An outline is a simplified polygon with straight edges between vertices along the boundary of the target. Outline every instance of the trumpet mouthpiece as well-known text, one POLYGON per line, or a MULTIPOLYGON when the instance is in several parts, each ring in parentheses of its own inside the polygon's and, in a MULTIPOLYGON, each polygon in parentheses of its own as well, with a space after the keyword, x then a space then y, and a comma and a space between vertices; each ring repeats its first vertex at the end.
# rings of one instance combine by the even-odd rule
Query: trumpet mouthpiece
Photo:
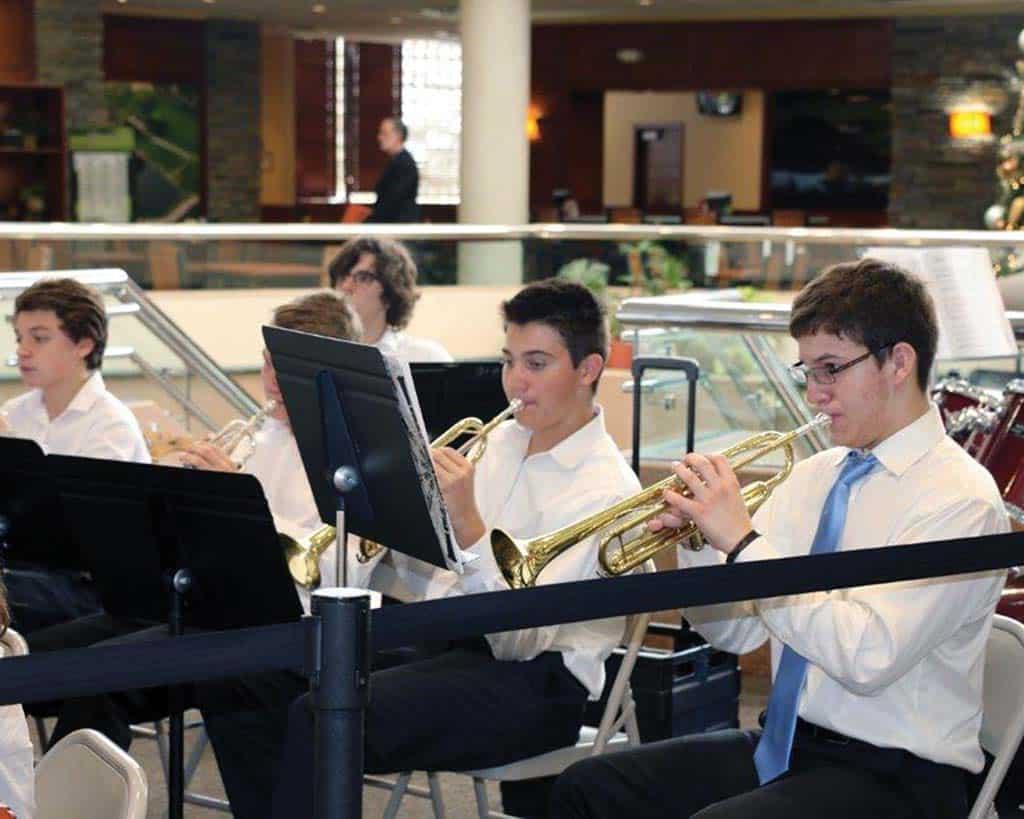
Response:
POLYGON ((517 414, 521 409, 523 405, 523 401, 517 398, 511 400, 508 408, 508 412, 513 415, 517 414))

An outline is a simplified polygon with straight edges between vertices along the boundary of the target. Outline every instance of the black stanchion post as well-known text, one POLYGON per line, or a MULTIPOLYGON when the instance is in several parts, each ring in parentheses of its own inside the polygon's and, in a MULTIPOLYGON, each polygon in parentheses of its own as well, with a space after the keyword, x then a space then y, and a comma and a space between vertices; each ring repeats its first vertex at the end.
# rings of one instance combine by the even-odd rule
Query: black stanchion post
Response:
POLYGON ((360 819, 362 813, 363 742, 365 708, 369 697, 369 656, 370 604, 368 595, 346 597, 317 592, 312 598, 312 614, 321 619, 319 668, 310 677, 311 697, 314 714, 314 806, 316 819, 360 819))
MULTIPOLYGON (((181 685, 174 685, 169 688, 168 780, 169 819, 183 819, 184 788, 184 697, 181 685)), ((174 636, 181 636, 184 631, 184 599, 191 587, 192 581, 191 573, 186 569, 179 569, 171 580, 171 602, 169 624, 170 633, 174 636)))

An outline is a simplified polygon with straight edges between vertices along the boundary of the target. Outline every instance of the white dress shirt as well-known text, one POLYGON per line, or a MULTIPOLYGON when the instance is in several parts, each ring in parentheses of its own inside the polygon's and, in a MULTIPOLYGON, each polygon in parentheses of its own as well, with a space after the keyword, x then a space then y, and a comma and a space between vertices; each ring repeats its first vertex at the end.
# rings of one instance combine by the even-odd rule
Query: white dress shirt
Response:
POLYGON ((35 811, 34 788, 34 770, 33 749, 25 716, 20 705, 0 706, 0 804, 7 804, 19 819, 31 819, 35 811))
POLYGON ((100 371, 95 371, 84 383, 65 410, 57 417, 51 420, 44 405, 42 389, 35 389, 7 401, 0 409, 6 416, 14 436, 35 440, 46 453, 149 463, 150 455, 138 423, 133 414, 124 404, 106 389, 100 371))
POLYGON ((389 327, 374 345, 384 353, 396 356, 407 363, 436 362, 450 362, 454 359, 439 342, 429 339, 411 336, 389 327))
MULTIPOLYGON (((256 436, 256 445, 243 470, 260 480, 277 530, 297 539, 307 536, 322 526, 313 493, 310 487, 295 437, 288 423, 269 417, 256 436)), ((332 544, 321 556, 319 563, 323 587, 335 587, 337 547, 332 544)), ((365 587, 368 577, 355 574, 356 560, 357 538, 350 536, 348 540, 350 573, 348 585, 365 587)), ((311 591, 296 585, 303 611, 309 614, 311 591)))
MULTIPOLYGON (((808 669, 798 714, 809 722, 879 746, 903 748, 923 758, 978 772, 984 762, 978 738, 982 715, 982 677, 986 643, 1006 573, 998 571, 814 593, 689 609, 685 614, 693 626, 715 646, 737 653, 748 652, 770 639, 773 669, 777 670, 784 644, 808 659, 808 669)), ((935 406, 872 450, 882 466, 852 486, 846 522, 838 551, 1002 533, 1010 527, 992 476, 947 436, 935 406)), ((754 527, 762 534, 737 557, 742 562, 808 554, 828 492, 837 478, 848 448, 832 448, 801 462, 754 517, 754 527)), ((725 556, 710 547, 698 553, 680 550, 683 565, 721 563, 725 556)))
MULTIPOLYGON (((485 454, 475 468, 474 491, 478 510, 489 531, 466 550, 479 556, 466 565, 464 575, 435 568, 390 550, 374 572, 372 587, 405 599, 428 599, 508 589, 493 557, 489 530, 498 527, 514 538, 521 548, 530 539, 554 531, 608 507, 639 490, 640 484, 605 429, 603 415, 599 409, 591 421, 549 451, 526 456, 531 432, 514 421, 505 421, 490 434, 485 454)), ((564 624, 486 635, 494 655, 499 660, 529 660, 546 651, 560 651, 566 666, 596 700, 604 686, 604 661, 623 636, 624 621, 621 617, 587 622, 564 624)), ((539 576, 538 586, 597 577, 597 551, 594 537, 560 554, 539 576)))

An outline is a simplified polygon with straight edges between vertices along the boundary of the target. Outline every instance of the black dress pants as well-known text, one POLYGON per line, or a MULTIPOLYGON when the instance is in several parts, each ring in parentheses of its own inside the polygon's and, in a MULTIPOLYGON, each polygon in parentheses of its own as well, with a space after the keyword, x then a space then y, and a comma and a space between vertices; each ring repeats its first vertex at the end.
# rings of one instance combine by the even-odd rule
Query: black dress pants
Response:
POLYGON ((646 745, 631 750, 587 759, 568 768, 556 782, 552 795, 550 815, 562 819, 620 819, 626 815, 632 819, 742 819, 878 817, 889 819, 963 819, 967 814, 964 770, 928 762, 900 750, 876 748, 865 743, 820 738, 797 732, 789 773, 760 788, 752 757, 759 732, 725 731, 689 736, 646 745))
MULTIPOLYGON (((125 750, 129 749, 132 738, 130 725, 164 719, 169 713, 168 692, 166 686, 69 699, 62 702, 47 702, 28 704, 26 711, 35 716, 59 716, 50 740, 51 746, 71 732, 83 728, 91 728, 101 732, 125 750)), ((27 636, 30 652, 34 653, 104 644, 142 642, 166 638, 167 627, 135 620, 116 618, 103 612, 46 628, 27 636)), ((187 707, 191 706, 193 699, 192 686, 181 686, 187 707)))
MULTIPOLYGON (((370 701, 365 718, 365 770, 374 773, 421 769, 455 770, 502 764, 576 742, 587 692, 562 664, 561 654, 547 653, 527 662, 497 662, 488 651, 458 648, 432 658, 373 672, 370 683, 370 701)), ((240 680, 216 693, 211 685, 201 686, 197 695, 236 819, 264 819, 273 801, 272 816, 299 819, 312 816, 313 726, 308 694, 282 706, 285 689, 253 691, 248 680, 240 680), (237 708, 238 702, 247 702, 250 708, 237 708)), ((295 695, 301 694, 305 683, 298 677, 295 695)))

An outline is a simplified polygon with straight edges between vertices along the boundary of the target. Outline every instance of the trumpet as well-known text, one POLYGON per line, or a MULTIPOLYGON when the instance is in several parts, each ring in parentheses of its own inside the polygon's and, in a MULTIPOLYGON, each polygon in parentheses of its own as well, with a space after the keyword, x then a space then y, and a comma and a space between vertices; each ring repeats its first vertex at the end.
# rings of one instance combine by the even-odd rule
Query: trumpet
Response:
MULTIPOLYGON (((319 558, 336 538, 336 528, 329 524, 324 524, 305 539, 295 539, 281 534, 288 565, 294 581, 305 588, 317 588, 320 583, 319 558)), ((431 449, 446 446, 464 435, 470 435, 469 439, 461 445, 457 451, 473 463, 479 461, 486 449, 487 437, 493 429, 521 408, 522 402, 518 399, 513 399, 507 408, 486 423, 475 417, 467 417, 457 422, 431 442, 431 449)), ((356 558, 361 563, 368 563, 387 547, 368 539, 360 538, 356 558)))
MULTIPOLYGON (((704 547, 703 535, 692 520, 679 529, 664 529, 656 533, 646 531, 626 541, 626 533, 667 511, 667 504, 661 499, 665 490, 673 489, 687 495, 689 491, 678 477, 673 474, 609 508, 561 529, 527 542, 524 555, 509 535, 499 530, 492 531, 491 539, 495 560, 509 586, 514 589, 534 586, 540 573, 553 560, 566 550, 598 532, 605 532, 599 542, 599 563, 601 576, 618 576, 631 571, 665 548, 681 543, 697 552, 704 547)), ((722 452, 735 472, 781 447, 785 462, 778 472, 767 479, 751 482, 742 488, 742 498, 751 515, 790 474, 794 463, 793 442, 815 430, 825 428, 830 422, 828 415, 818 414, 813 420, 787 433, 767 431, 749 437, 722 452)))
MULTIPOLYGON (((229 422, 211 437, 208 442, 228 454, 240 470, 256 450, 256 434, 264 424, 267 417, 277 408, 277 401, 272 399, 267 402, 248 419, 235 419, 229 422), (240 457, 234 457, 244 442, 248 445, 240 457)), ((155 438, 148 443, 154 462, 162 465, 183 466, 182 455, 193 443, 195 439, 188 437, 174 437, 165 439, 155 438)))

